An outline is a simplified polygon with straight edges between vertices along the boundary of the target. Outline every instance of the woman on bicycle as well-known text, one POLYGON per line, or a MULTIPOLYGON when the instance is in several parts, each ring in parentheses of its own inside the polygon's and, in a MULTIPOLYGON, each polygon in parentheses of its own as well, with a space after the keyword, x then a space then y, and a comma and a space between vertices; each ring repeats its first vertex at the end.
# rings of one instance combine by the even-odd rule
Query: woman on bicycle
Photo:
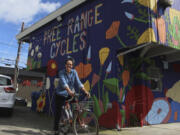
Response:
POLYGON ((74 61, 75 60, 71 57, 68 57, 65 61, 65 69, 61 70, 58 75, 59 77, 59 83, 55 93, 55 112, 54 125, 54 129, 55 135, 58 135, 58 126, 61 115, 62 107, 65 103, 66 99, 71 96, 71 97, 74 96, 75 92, 75 85, 76 85, 89 97, 90 97, 90 93, 87 91, 85 89, 79 78, 77 73, 75 69, 73 69, 74 61))

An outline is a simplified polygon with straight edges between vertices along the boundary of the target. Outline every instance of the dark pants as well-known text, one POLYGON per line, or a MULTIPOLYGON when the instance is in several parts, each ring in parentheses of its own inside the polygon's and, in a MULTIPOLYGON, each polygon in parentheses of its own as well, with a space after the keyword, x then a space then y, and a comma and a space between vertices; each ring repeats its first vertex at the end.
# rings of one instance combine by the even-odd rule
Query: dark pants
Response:
POLYGON ((55 110, 54 125, 54 131, 58 131, 58 126, 60 119, 62 110, 62 106, 65 104, 66 98, 63 96, 57 95, 56 93, 55 98, 55 110))

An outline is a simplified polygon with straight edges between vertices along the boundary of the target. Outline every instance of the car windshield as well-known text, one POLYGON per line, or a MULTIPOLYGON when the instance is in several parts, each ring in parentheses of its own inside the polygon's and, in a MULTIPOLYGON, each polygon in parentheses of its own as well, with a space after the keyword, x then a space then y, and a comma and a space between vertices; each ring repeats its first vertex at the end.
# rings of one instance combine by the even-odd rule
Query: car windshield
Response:
POLYGON ((9 85, 11 85, 11 80, 7 78, 1 77, 0 78, 0 86, 9 85))

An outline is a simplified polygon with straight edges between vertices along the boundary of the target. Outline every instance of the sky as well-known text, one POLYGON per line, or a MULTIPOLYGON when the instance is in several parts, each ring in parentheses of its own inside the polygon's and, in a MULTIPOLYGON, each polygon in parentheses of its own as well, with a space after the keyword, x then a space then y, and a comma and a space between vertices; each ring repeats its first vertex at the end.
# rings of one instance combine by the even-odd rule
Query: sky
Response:
MULTIPOLYGON (((71 0, 0 0, 0 66, 5 66, 14 67, 16 58, 17 56, 18 43, 16 39, 16 35, 19 33, 21 28, 22 22, 24 22, 24 28, 27 28, 41 19, 54 11, 58 8, 69 2, 71 0)), ((27 59, 28 51, 29 44, 23 42, 20 54, 20 58, 19 65, 18 63, 19 68, 26 68, 27 59)))

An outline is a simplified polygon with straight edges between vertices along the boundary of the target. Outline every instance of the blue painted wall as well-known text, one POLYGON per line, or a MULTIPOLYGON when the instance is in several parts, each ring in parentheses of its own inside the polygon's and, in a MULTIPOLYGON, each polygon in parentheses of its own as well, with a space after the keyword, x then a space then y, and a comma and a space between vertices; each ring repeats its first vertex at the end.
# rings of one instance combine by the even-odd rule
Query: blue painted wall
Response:
MULTIPOLYGON (((64 68, 64 58, 69 55, 74 57, 76 62, 75 67, 81 80, 84 84, 87 90, 91 92, 92 97, 95 103, 94 112, 98 118, 101 126, 113 128, 118 125, 122 127, 130 125, 130 114, 134 114, 140 124, 158 124, 164 122, 174 122, 173 118, 174 114, 177 115, 176 121, 179 121, 179 112, 175 113, 177 109, 179 105, 171 99, 166 98, 167 96, 160 93, 153 93, 149 87, 149 83, 144 73, 146 66, 142 66, 150 63, 143 59, 139 71, 134 72, 135 67, 131 68, 127 61, 129 61, 127 56, 122 56, 118 58, 116 56, 119 49, 137 45, 149 42, 155 42, 174 47, 179 45, 177 45, 176 37, 172 38, 172 34, 178 32, 179 28, 179 24, 176 25, 174 30, 172 30, 174 26, 168 17, 171 10, 167 9, 164 15, 157 19, 158 13, 156 1, 128 0, 93 0, 85 3, 63 15, 61 22, 54 20, 31 34, 31 39, 27 64, 29 70, 38 69, 45 67, 47 72, 46 87, 46 105, 43 111, 53 114, 54 98, 54 90, 57 85, 57 75, 58 71, 64 68), (171 106, 171 114, 167 112, 168 117, 164 120, 163 117, 154 117, 152 121, 148 119, 151 115, 154 108, 159 103, 165 106, 171 106), (134 78, 134 73, 139 73, 140 78, 134 78), (135 99, 140 95, 140 100, 135 99), (168 35, 162 35, 166 33, 168 35)), ((179 77, 174 77, 174 71, 170 69, 164 71, 163 86, 163 92, 167 89, 171 88, 173 84, 177 81, 179 77), (167 84, 167 78, 171 75, 173 76, 167 84)), ((178 0, 174 1, 172 8, 180 8, 176 7, 178 0)), ((157 65, 161 68, 162 68, 162 65, 157 65)), ((175 16, 179 15, 178 11, 175 16)), ((130 58, 134 58, 133 54, 130 58)), ((162 112, 158 109, 158 113, 162 112)), ((138 65, 136 62, 134 66, 138 65)))

